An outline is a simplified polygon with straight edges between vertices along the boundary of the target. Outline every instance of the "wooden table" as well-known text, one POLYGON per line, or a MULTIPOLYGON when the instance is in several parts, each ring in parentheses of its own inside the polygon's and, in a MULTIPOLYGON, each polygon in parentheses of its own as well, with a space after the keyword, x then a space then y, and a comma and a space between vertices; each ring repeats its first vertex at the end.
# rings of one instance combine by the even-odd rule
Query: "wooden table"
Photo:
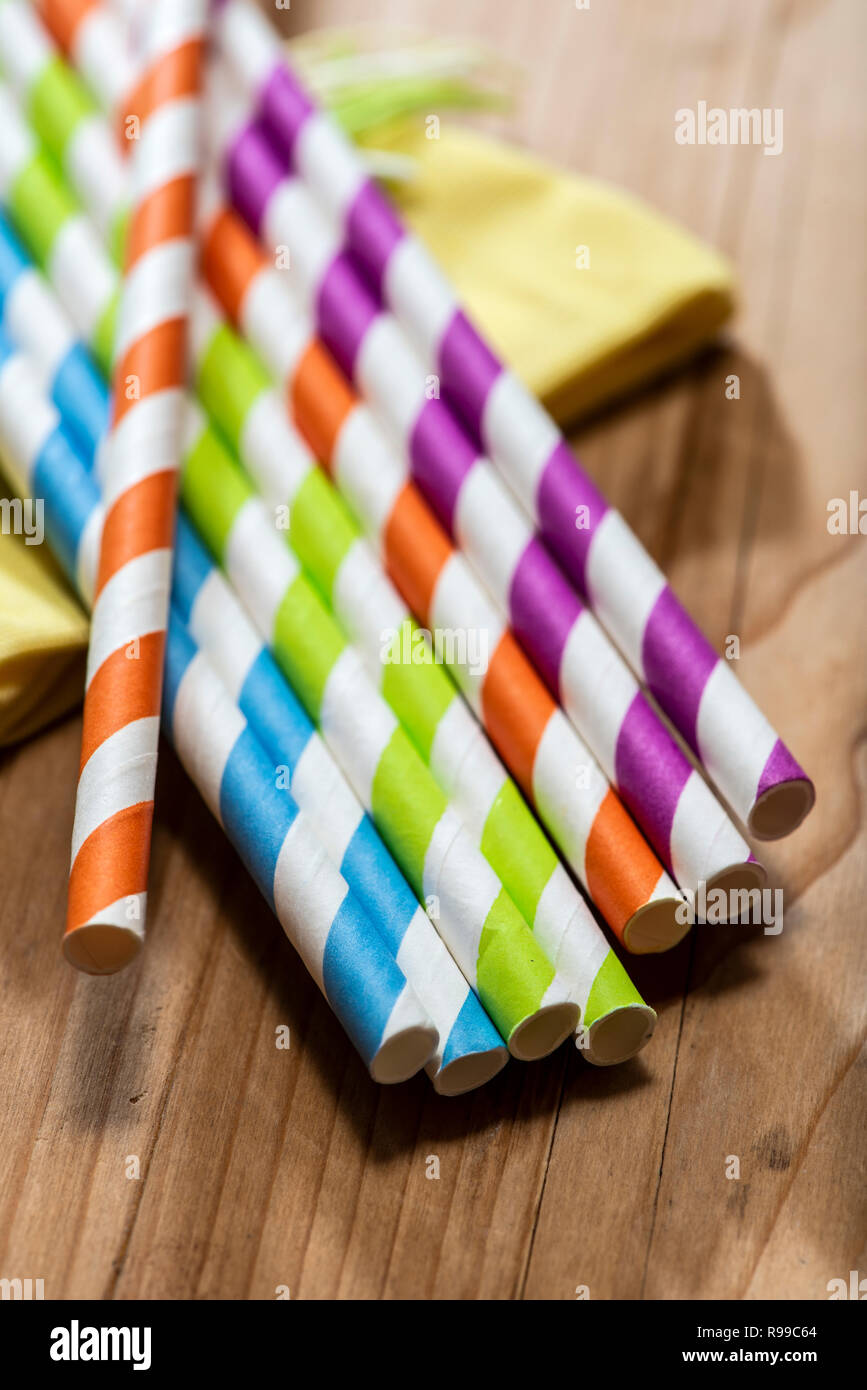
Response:
MULTIPOLYGON (((828 535, 826 502, 855 488, 866 497, 864 51, 867 10, 861 0, 593 0, 587 12, 557 0, 317 0, 316 24, 376 17, 484 39, 527 71, 519 113, 499 123, 509 136, 563 163, 630 188, 732 256, 741 278, 743 304, 727 346, 576 433, 586 462, 650 547, 713 640, 741 636, 740 674, 817 780, 818 806, 806 826, 764 856, 787 894, 783 935, 739 928, 703 928, 669 956, 632 962, 637 983, 661 1014, 655 1041, 638 1060, 610 1071, 591 1070, 569 1046, 539 1065, 512 1064, 493 1084, 461 1100, 437 1100, 423 1077, 394 1089, 374 1087, 170 752, 160 763, 148 949, 125 975, 101 980, 74 975, 58 955, 81 723, 75 717, 2 758, 0 776, 0 1276, 44 1278, 47 1297, 274 1298, 282 1285, 296 1298, 553 1298, 686 1298, 827 1298, 827 1281, 866 1267, 864 1194, 865 723, 865 538, 828 535), (702 101, 784 109, 784 152, 674 145, 673 110, 702 101), (732 370, 741 377, 741 400, 726 400, 723 381, 732 370), (274 1045, 280 1024, 292 1030, 288 1052, 274 1045)), ((314 8, 299 0, 285 18, 300 31, 314 8)))

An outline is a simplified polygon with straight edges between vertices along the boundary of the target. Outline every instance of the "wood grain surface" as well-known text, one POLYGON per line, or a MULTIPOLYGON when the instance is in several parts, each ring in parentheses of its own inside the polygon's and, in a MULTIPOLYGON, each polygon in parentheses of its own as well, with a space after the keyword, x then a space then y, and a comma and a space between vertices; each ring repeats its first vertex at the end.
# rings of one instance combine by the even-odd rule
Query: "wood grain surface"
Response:
POLYGON ((59 956, 81 721, 74 717, 0 759, 0 1276, 44 1278, 46 1297, 271 1299, 285 1285, 293 1298, 573 1299, 581 1285, 595 1298, 826 1298, 828 1280, 867 1270, 865 1242, 865 1056, 867 538, 828 535, 827 500, 866 488, 865 109, 863 78, 867 6, 855 0, 592 0, 588 11, 558 0, 292 0, 288 29, 369 20, 480 38, 524 71, 517 110, 492 122, 501 133, 567 166, 620 183, 726 252, 738 267, 741 310, 721 349, 574 432, 587 465, 631 522, 713 640, 741 636, 740 674, 817 782, 818 805, 805 827, 762 853, 785 892, 785 929, 778 938, 740 927, 699 929, 671 955, 629 963, 638 984, 661 1016, 653 1044, 628 1066, 593 1071, 570 1046, 535 1066, 512 1063, 496 1081, 464 1099, 438 1100, 423 1077, 397 1088, 375 1087, 170 751, 162 748, 146 949, 136 966, 109 980, 77 976, 59 956), (784 152, 776 158, 747 147, 677 147, 674 110, 699 102, 784 109, 784 152), (725 375, 740 374, 741 400, 725 399, 725 375), (291 1049, 275 1048, 278 1025, 290 1026, 291 1049), (739 1157, 740 1179, 725 1177, 730 1155, 739 1157))

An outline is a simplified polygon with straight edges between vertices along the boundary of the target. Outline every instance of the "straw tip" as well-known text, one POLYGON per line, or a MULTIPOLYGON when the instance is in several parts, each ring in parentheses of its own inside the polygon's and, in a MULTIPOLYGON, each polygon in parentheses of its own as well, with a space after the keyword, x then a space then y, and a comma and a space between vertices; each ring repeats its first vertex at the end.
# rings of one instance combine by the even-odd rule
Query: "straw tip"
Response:
POLYGON ((776 840, 789 834, 799 826, 813 808, 816 797, 814 785, 807 777, 800 777, 778 783, 768 788, 758 797, 749 814, 748 829, 756 838, 764 840, 776 840))
POLYGON ((595 1066, 605 1067, 625 1062, 641 1051, 653 1035, 657 1020, 656 1012, 648 1005, 643 1003, 633 1003, 615 1009, 592 1024, 583 1039, 577 1044, 588 1062, 595 1066))
POLYGON ((749 916, 753 903, 752 894, 756 892, 761 893, 767 882, 767 872, 763 865, 756 860, 752 859, 722 870, 707 881, 706 888, 707 895, 722 892, 728 900, 728 906, 720 910, 717 920, 721 922, 737 922, 749 916))
POLYGON ((120 971, 133 961, 140 951, 143 937, 132 928, 95 922, 70 930, 63 939, 63 952, 67 962, 83 973, 94 975, 108 975, 120 971))
POLYGON ((446 1066, 431 1072, 431 1078, 435 1092, 440 1095, 454 1097, 462 1095, 487 1083, 501 1071, 508 1061, 509 1053, 505 1046, 498 1046, 457 1058, 446 1066))
POLYGON ((561 1001, 538 1009, 513 1030, 509 1039, 509 1051, 517 1060, 528 1061, 537 1060, 550 1054, 570 1036, 576 1032, 580 1016, 579 1005, 570 1001, 561 1001))
POLYGON ((684 900, 679 897, 666 897, 648 902, 638 909, 626 923, 623 930, 623 943, 629 952, 637 955, 664 952, 676 946, 690 930, 690 924, 681 910, 684 900))
POLYGON ((396 1034, 382 1043, 370 1064, 370 1072, 373 1079, 381 1084, 396 1084, 410 1079, 426 1065, 438 1045, 439 1035, 433 1025, 419 1024, 401 1028, 396 1034))

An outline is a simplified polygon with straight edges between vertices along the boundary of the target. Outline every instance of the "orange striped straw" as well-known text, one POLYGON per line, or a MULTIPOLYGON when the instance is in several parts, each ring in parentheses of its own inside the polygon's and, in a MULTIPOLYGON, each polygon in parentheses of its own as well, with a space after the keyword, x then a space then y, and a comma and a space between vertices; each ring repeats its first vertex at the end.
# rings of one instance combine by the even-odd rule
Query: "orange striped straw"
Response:
POLYGON ((171 578, 177 471, 181 452, 187 328, 194 264, 195 191, 200 159, 200 104, 206 0, 153 0, 143 37, 141 79, 127 100, 122 123, 131 141, 131 212, 116 335, 112 414, 104 472, 105 511, 89 647, 81 760, 75 813, 64 952, 71 964, 92 974, 107 974, 122 968, 139 952, 144 932, 165 639, 171 578))

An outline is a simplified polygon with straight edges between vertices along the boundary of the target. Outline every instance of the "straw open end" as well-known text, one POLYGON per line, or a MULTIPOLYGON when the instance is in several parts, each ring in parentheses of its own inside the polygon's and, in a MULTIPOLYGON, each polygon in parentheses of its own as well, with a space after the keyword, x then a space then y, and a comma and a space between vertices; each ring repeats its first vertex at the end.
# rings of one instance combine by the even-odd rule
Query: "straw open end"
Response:
POLYGON ((797 828, 811 810, 815 802, 815 788, 808 778, 799 778, 790 781, 782 782, 767 789, 756 801, 749 816, 748 829, 755 837, 766 840, 772 840, 784 837, 797 828))
POLYGON ((416 1025, 402 1030, 383 1044, 372 1061, 370 1068, 373 1079, 382 1084, 395 1084, 408 1080, 424 1067, 435 1050, 438 1042, 438 1034, 432 1026, 416 1025))
POLYGON ((690 922, 678 920, 677 912, 682 905, 682 899, 666 898, 647 903, 636 911, 625 925, 623 935, 624 946, 633 954, 661 953, 675 947, 690 930, 690 922))
POLYGON ((458 1096, 485 1084, 500 1072, 508 1061, 509 1053, 505 1047, 497 1047, 458 1058, 449 1064, 432 1077, 434 1089, 437 1093, 446 1096, 458 1096))
POLYGON ((608 1066, 621 1063, 636 1055, 647 1043, 653 1035, 657 1020, 656 1012, 648 1005, 635 1003, 618 1008, 593 1023, 590 1028, 586 1047, 580 1048, 588 1062, 596 1066, 608 1066))
POLYGON ((63 940, 63 952, 67 961, 82 972, 94 975, 108 975, 124 969, 137 955, 141 948, 142 938, 135 930, 110 924, 92 923, 67 933, 63 940))
MULTIPOLYGON (((745 862, 722 871, 707 882, 706 891, 709 897, 712 892, 720 890, 728 897, 729 907, 725 914, 720 913, 716 919, 721 922, 726 921, 736 922, 749 915, 753 901, 750 895, 756 892, 760 894, 767 881, 766 870, 759 862, 745 862)), ((758 908, 762 905, 759 899, 758 908)))
POLYGON ((577 1005, 566 1001, 540 1008, 513 1031, 509 1044, 509 1052, 519 1060, 536 1060, 550 1054, 568 1037, 576 1031, 579 1021, 580 1011, 577 1005))

